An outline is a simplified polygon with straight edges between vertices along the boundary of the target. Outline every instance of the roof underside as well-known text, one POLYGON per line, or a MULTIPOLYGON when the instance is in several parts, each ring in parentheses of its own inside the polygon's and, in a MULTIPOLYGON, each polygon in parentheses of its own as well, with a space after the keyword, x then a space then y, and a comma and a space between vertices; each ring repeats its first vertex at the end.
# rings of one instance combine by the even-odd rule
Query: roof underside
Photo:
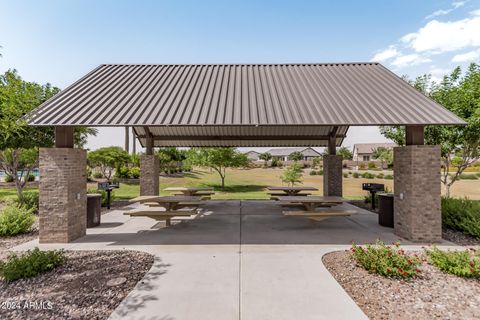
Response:
POLYGON ((325 146, 330 134, 337 132, 337 145, 341 143, 350 125, 406 125, 465 124, 462 120, 438 104, 420 93, 380 64, 374 63, 348 63, 344 64, 199 65, 101 65, 28 115, 27 119, 30 125, 41 126, 133 126, 143 146, 149 131, 154 137, 156 146, 174 145, 179 146, 223 145, 252 146, 325 146))

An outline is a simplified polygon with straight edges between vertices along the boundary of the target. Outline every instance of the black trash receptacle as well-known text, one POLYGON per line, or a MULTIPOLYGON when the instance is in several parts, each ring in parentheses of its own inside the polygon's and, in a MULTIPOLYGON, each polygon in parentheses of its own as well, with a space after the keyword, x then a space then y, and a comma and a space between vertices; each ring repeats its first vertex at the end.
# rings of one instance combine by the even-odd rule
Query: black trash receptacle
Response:
POLYGON ((101 195, 99 194, 87 194, 87 228, 91 228, 99 225, 100 224, 101 214, 101 195))
POLYGON ((378 223, 382 226, 394 228, 394 195, 390 193, 384 193, 382 194, 378 194, 378 204, 379 206, 378 223))

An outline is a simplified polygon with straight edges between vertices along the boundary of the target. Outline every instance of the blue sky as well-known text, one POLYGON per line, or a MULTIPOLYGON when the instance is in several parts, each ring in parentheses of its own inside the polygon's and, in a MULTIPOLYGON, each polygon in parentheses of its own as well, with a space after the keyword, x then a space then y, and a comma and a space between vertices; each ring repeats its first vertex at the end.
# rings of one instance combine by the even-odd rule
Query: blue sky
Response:
MULTIPOLYGON (((412 77, 430 72, 436 80, 457 65, 465 66, 471 61, 480 61, 480 0, 396 1, 233 1, 97 1, 20 1, 0 0, 0 43, 1 47, 0 72, 15 67, 24 79, 41 83, 49 82, 62 89, 96 66, 102 63, 256 63, 289 62, 340 62, 377 60, 400 75, 406 74, 412 77)), ((350 146, 356 142, 383 141, 376 128, 353 128, 345 143, 350 146)), ((112 129, 107 129, 89 143, 90 148, 112 144, 122 144, 121 134, 112 129)))

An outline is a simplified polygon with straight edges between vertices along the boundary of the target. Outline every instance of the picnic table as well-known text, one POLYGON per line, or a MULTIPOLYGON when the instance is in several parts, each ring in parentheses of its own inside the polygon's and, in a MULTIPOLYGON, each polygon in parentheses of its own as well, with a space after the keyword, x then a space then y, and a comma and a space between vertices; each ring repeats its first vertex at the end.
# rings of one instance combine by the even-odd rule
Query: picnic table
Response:
POLYGON ((198 194, 205 195, 210 195, 214 194, 213 189, 212 187, 169 187, 164 189, 165 191, 174 192, 178 192, 186 196, 194 196, 198 194))
POLYGON ((305 207, 306 211, 314 211, 318 207, 330 207, 341 204, 346 201, 343 197, 329 196, 279 196, 278 199, 282 204, 300 203, 301 205, 305 207))
POLYGON ((160 206, 164 207, 167 211, 172 210, 180 206, 186 206, 189 204, 196 205, 200 202, 201 198, 200 196, 140 196, 130 200, 132 202, 148 203, 150 206, 160 206), (150 205, 150 204, 155 203, 159 205, 150 205))
POLYGON ((272 186, 266 188, 270 191, 279 191, 284 193, 286 197, 287 196, 295 196, 305 191, 318 191, 318 189, 313 187, 299 187, 301 186, 295 187, 286 187, 284 186, 280 187, 276 187, 272 186))

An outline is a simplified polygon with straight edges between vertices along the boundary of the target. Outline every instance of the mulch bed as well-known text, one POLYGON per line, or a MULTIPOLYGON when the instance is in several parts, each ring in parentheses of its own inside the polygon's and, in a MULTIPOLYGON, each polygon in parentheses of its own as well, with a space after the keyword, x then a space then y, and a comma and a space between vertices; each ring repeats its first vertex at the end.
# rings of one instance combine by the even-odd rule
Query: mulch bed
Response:
POLYGON ((393 279, 370 273, 355 264, 349 252, 339 251, 324 255, 323 261, 328 270, 370 319, 450 319, 478 319, 480 307, 480 280, 468 279, 446 274, 426 263, 421 266, 422 276, 418 278, 407 280, 393 279))
POLYGON ((65 264, 54 270, 30 279, 18 280, 10 283, 0 280, 0 319, 106 319, 141 279, 152 266, 154 259, 152 255, 146 253, 133 251, 66 251, 67 260, 65 264))

